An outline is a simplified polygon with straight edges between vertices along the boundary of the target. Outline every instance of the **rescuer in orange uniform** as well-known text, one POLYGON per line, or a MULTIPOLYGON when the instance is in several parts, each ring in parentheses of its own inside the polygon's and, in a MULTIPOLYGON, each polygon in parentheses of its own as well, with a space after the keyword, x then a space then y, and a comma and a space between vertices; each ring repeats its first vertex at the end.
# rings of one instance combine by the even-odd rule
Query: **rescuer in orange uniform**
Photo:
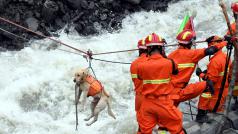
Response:
MULTIPOLYGON (((177 40, 179 44, 179 48, 171 53, 172 54, 169 54, 168 58, 172 59, 178 64, 178 68, 179 72, 177 75, 172 75, 172 82, 175 89, 173 90, 174 94, 180 94, 180 98, 179 99, 175 101, 175 106, 178 106, 180 102, 186 101, 191 99, 201 94, 204 89, 205 85, 204 83, 199 83, 187 85, 194 71, 199 60, 203 58, 208 55, 212 55, 222 48, 225 44, 220 44, 215 46, 207 47, 209 48, 197 49, 191 49, 193 42, 195 38, 195 34, 193 31, 189 30, 185 30, 178 34, 177 39, 177 40), (186 90, 182 92, 181 93, 181 89, 186 90)), ((209 38, 205 41, 210 42, 211 38, 209 38)))
POLYGON ((135 106, 136 116, 138 116, 138 112, 140 108, 141 102, 143 97, 141 93, 141 92, 143 85, 143 81, 138 78, 137 72, 138 68, 138 64, 145 61, 147 58, 147 47, 145 45, 145 40, 143 39, 144 40, 139 40, 138 44, 137 48, 138 46, 139 52, 139 57, 131 63, 130 69, 132 81, 133 81, 135 89, 135 106))
POLYGON ((169 94, 172 92, 173 88, 170 82, 172 73, 175 72, 177 68, 175 63, 169 59, 165 58, 164 53, 163 47, 165 43, 164 39, 154 33, 145 38, 146 44, 148 51, 149 56, 147 60, 138 64, 138 75, 139 79, 143 80, 143 84, 142 93, 144 96, 141 106, 139 114, 138 123, 139 121, 140 130, 137 134, 151 134, 153 128, 157 125, 155 124, 161 125, 165 128, 172 134, 184 134, 182 127, 182 114, 173 104, 173 99, 175 99, 179 96, 169 94))
MULTIPOLYGON (((213 81, 215 91, 213 96, 209 93, 204 93, 200 96, 198 106, 198 113, 196 117, 196 121, 202 123, 207 121, 208 119, 207 112, 211 112, 214 108, 216 103, 217 102, 220 89, 224 74, 225 66, 227 58, 226 54, 223 53, 222 50, 219 50, 210 60, 210 62, 207 67, 207 71, 203 72, 202 72, 200 68, 197 68, 196 73, 198 76, 205 80, 208 79, 213 81)), ((228 94, 228 85, 229 87, 228 80, 227 80, 225 84, 225 86, 220 103, 219 107, 218 108, 218 112, 220 112, 224 110, 224 105, 226 97, 228 94)), ((210 46, 214 46, 218 44, 223 44, 228 42, 222 41, 220 42, 211 42, 207 45, 210 46)), ((217 40, 221 40, 221 38, 217 36, 213 36, 213 37, 212 41, 217 40)), ((229 65, 231 63, 230 61, 229 65)))

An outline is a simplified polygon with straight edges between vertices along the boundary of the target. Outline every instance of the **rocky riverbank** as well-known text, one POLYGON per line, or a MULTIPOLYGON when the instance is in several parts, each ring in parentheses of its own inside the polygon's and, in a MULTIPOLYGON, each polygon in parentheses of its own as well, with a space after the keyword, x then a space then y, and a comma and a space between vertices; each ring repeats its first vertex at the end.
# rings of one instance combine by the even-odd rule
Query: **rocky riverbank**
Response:
MULTIPOLYGON (((73 28, 81 35, 86 36, 91 35, 100 34, 100 31, 105 30, 111 32, 120 28, 122 19, 127 15, 131 13, 143 10, 166 11, 169 2, 175 2, 179 0, 0 0, 0 17, 8 19, 26 27, 34 31, 50 36, 52 35, 51 33, 61 29, 66 26, 65 32, 67 33, 69 26, 73 28)), ((16 37, 0 30, 0 51, 5 49, 12 50, 19 50, 23 48, 26 41, 22 39, 16 37)), ((28 39, 35 38, 40 38, 36 36, 14 26, 0 20, 0 28, 21 36, 28 39)))

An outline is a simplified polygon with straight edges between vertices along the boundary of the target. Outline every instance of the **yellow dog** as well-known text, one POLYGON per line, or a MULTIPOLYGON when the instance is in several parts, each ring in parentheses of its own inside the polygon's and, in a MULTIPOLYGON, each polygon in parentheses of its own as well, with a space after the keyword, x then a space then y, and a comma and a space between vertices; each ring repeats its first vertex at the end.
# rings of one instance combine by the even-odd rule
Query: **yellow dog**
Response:
POLYGON ((99 113, 106 108, 107 105, 108 109, 108 114, 115 119, 117 118, 115 116, 111 109, 111 101, 110 96, 104 89, 100 82, 90 75, 88 69, 78 69, 75 73, 74 81, 75 83, 75 91, 77 91, 76 96, 76 104, 80 103, 81 105, 81 110, 79 111, 83 111, 85 108, 86 98, 90 96, 93 97, 93 101, 91 103, 91 107, 90 105, 91 110, 91 114, 87 119, 86 117, 85 121, 89 121, 93 116, 95 118, 91 121, 92 122, 85 124, 89 126, 97 121, 99 113), (82 100, 83 101, 79 102, 81 94, 82 94, 82 100))

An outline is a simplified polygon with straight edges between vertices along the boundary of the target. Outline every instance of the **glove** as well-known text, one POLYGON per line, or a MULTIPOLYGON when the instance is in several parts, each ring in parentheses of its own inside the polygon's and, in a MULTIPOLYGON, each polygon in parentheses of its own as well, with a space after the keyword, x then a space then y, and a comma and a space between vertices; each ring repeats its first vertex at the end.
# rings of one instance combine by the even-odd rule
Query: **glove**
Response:
POLYGON ((197 68, 196 71, 196 75, 199 77, 202 72, 203 71, 199 68, 197 68))
POLYGON ((233 41, 236 41, 236 38, 234 38, 229 35, 225 35, 224 38, 225 41, 227 41, 227 47, 226 45, 227 49, 232 49, 233 48, 232 43, 233 45, 233 41))
POLYGON ((206 82, 206 87, 204 91, 202 92, 210 92, 213 96, 214 94, 214 89, 213 82, 210 80, 208 79, 206 80, 207 84, 206 82))
POLYGON ((224 40, 228 42, 229 43, 233 42, 232 41, 232 37, 229 35, 225 35, 224 38, 224 40))
POLYGON ((209 37, 205 40, 209 45, 211 43, 215 36, 211 36, 209 37))
POLYGON ((207 48, 206 47, 205 52, 206 57, 208 55, 212 55, 216 53, 219 49, 218 50, 217 46, 212 46, 207 48))

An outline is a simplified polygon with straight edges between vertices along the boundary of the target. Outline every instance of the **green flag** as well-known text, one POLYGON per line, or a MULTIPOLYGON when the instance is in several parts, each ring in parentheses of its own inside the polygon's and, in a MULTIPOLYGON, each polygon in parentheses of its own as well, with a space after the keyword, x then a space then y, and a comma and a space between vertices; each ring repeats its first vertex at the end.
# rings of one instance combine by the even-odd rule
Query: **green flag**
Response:
POLYGON ((178 34, 184 30, 184 28, 188 22, 190 17, 188 12, 184 17, 184 18, 181 24, 177 33, 178 34))

